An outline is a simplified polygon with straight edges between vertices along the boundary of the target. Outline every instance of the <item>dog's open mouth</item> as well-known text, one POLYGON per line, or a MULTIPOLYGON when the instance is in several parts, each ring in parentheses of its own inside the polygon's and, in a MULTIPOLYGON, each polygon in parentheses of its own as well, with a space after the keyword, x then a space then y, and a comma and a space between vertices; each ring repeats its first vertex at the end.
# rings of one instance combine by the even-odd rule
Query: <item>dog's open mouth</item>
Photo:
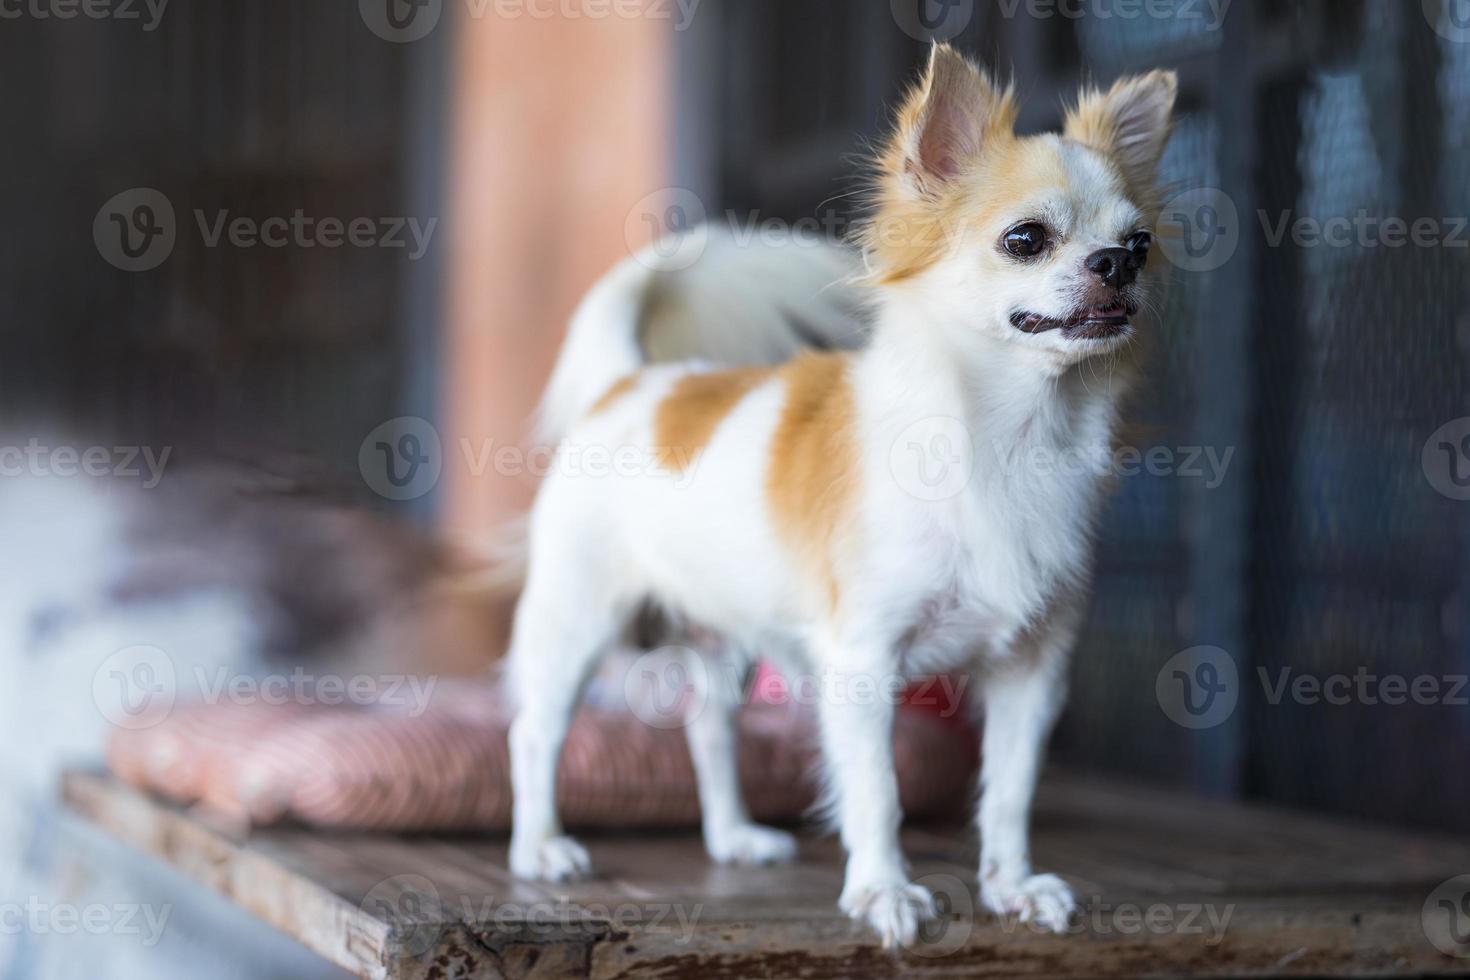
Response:
POLYGON ((1014 326, 1027 333, 1038 334, 1060 329, 1068 339, 1107 339, 1118 335, 1129 329, 1130 319, 1139 311, 1135 305, 1120 298, 1104 306, 1086 308, 1068 319, 1054 319, 1023 311, 1012 314, 1011 321, 1014 326))

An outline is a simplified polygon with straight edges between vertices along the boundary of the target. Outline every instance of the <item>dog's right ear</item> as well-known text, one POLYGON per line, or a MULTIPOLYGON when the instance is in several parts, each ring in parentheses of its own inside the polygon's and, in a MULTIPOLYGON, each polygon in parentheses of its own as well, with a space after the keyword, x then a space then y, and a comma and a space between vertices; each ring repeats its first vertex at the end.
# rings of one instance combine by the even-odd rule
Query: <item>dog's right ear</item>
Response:
POLYGON ((889 179, 919 195, 933 195, 975 163, 991 141, 1013 135, 1016 111, 1011 89, 999 89, 984 72, 948 45, 935 44, 922 82, 910 93, 899 114, 897 130, 883 164, 889 179))

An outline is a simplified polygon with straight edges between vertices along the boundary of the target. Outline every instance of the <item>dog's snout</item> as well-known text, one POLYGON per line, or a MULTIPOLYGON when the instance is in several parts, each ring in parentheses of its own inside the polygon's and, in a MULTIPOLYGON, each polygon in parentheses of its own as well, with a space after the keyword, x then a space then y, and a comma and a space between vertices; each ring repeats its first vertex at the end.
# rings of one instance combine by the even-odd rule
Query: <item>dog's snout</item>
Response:
POLYGON ((1121 288, 1134 282, 1142 265, 1142 261, 1138 255, 1126 248, 1114 247, 1100 250, 1089 256, 1085 262, 1086 268, 1095 275, 1106 285, 1115 289, 1121 288))

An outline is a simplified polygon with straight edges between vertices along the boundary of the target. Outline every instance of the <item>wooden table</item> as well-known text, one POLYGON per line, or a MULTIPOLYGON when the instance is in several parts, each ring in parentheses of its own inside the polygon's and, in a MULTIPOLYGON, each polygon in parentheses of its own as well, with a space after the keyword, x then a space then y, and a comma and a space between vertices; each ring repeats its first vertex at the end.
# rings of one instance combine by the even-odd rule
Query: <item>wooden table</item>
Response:
POLYGON ((286 830, 236 835, 101 776, 71 774, 63 787, 70 808, 124 841, 155 855, 357 975, 374 978, 629 977, 688 978, 1036 977, 1470 975, 1470 962, 1436 950, 1430 932, 1443 942, 1451 926, 1470 931, 1470 900, 1446 880, 1470 872, 1470 844, 1071 778, 1050 779, 1037 809, 1035 850, 1038 867, 1062 872, 1076 888, 1082 911, 1073 935, 1047 937, 976 911, 970 883, 976 862, 974 842, 962 829, 906 831, 914 873, 938 893, 947 915, 927 931, 923 945, 900 955, 886 953, 835 908, 842 865, 832 839, 805 838, 800 863, 781 869, 727 869, 710 865, 694 835, 611 835, 584 837, 602 875, 588 884, 542 887, 513 880, 506 871, 504 838, 401 838, 286 830))

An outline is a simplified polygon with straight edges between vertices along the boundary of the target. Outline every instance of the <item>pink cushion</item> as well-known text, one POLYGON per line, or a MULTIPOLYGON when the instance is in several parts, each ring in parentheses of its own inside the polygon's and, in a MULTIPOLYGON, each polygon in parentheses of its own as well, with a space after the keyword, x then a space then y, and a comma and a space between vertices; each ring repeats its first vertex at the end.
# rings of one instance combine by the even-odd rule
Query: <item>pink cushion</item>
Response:
MULTIPOLYGON (((109 748, 108 763, 121 778, 184 804, 197 804, 258 826, 290 821, 327 828, 393 831, 499 831, 509 829, 511 813, 506 716, 493 689, 484 683, 440 682, 422 716, 381 708, 226 703, 179 705, 163 723, 146 730, 116 732, 109 748)), ((683 732, 650 727, 630 713, 583 708, 568 738, 559 777, 562 816, 568 826, 610 828, 698 826, 699 812, 695 780, 683 732)), ((816 740, 808 710, 759 703, 742 712, 740 766, 746 798, 756 820, 783 822, 798 819, 815 799, 816 740)), ((923 712, 902 710, 896 729, 896 759, 905 811, 916 817, 959 813, 971 791, 976 755, 973 737, 923 712)))

